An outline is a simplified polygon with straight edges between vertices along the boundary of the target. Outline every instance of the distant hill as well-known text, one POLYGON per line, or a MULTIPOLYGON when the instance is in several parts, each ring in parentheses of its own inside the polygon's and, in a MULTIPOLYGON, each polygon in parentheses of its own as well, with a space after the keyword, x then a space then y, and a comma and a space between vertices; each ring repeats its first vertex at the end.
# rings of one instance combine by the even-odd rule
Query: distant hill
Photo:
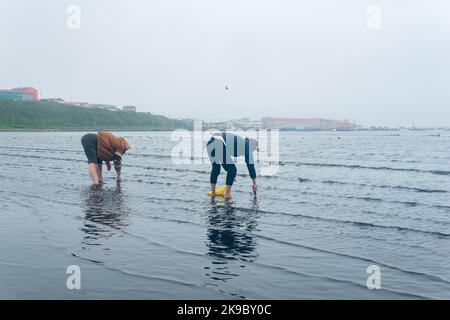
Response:
POLYGON ((169 130, 180 128, 191 129, 192 123, 188 121, 170 119, 163 116, 140 112, 113 111, 98 109, 92 109, 54 102, 46 101, 33 102, 31 101, 13 101, 0 98, 0 129, 48 129, 71 130, 169 130))

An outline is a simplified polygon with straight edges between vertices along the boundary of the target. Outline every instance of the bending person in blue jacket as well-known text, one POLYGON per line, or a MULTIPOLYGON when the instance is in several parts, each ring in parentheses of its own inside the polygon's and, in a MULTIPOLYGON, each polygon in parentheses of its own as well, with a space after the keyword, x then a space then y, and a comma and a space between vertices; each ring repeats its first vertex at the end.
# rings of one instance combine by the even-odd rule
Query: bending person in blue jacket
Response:
POLYGON ((255 194, 257 188, 256 181, 256 172, 254 162, 253 152, 257 150, 258 144, 257 140, 250 138, 246 138, 230 133, 224 132, 222 133, 218 133, 213 135, 207 144, 207 152, 212 165, 210 179, 212 196, 214 197, 217 181, 222 166, 227 173, 226 182, 226 191, 224 197, 226 199, 231 199, 231 189, 237 173, 235 162, 230 158, 244 156, 250 177, 252 180, 252 189, 255 194))

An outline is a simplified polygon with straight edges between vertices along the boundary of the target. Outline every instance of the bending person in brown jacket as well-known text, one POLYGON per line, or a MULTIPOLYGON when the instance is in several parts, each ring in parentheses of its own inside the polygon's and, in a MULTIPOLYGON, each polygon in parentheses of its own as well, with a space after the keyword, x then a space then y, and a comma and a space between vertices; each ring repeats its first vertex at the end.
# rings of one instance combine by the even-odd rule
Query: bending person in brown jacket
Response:
POLYGON ((127 140, 122 137, 118 137, 109 132, 99 132, 96 134, 90 133, 86 134, 82 137, 81 142, 88 160, 88 168, 90 176, 94 185, 101 184, 103 180, 102 175, 102 162, 105 161, 109 172, 111 169, 110 161, 113 161, 115 170, 117 174, 116 181, 121 182, 121 160, 126 151, 132 148, 132 146, 127 140))

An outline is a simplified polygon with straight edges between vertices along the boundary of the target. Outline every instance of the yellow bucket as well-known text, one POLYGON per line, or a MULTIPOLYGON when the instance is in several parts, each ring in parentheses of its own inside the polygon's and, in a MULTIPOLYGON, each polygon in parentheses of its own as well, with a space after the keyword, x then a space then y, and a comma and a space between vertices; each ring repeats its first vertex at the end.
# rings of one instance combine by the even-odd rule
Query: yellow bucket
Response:
MULTIPOLYGON (((218 187, 216 187, 216 196, 224 196, 226 189, 226 185, 218 187)), ((209 197, 210 195, 211 197, 212 193, 213 192, 209 191, 207 193, 209 197)))

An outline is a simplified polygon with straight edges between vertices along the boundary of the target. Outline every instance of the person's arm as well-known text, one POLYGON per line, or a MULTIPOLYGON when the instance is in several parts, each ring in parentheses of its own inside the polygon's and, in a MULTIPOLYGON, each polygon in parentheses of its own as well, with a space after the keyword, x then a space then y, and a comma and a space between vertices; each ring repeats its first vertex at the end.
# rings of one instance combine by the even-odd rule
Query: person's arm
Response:
POLYGON ((117 174, 116 180, 119 182, 121 181, 121 166, 122 157, 115 153, 113 158, 114 168, 117 174))
POLYGON ((249 174, 249 175, 252 180, 256 180, 256 170, 254 164, 247 163, 247 167, 249 174))
POLYGON ((257 189, 256 178, 256 172, 254 164, 251 164, 247 163, 247 167, 249 172, 249 174, 252 180, 252 189, 255 194, 257 189))
POLYGON ((114 160, 114 168, 117 174, 116 180, 119 182, 121 181, 121 160, 114 160))
POLYGON ((246 143, 245 160, 250 177, 252 180, 252 189, 255 194, 257 189, 256 178, 256 171, 255 167, 254 162, 253 152, 249 150, 248 142, 246 143))

